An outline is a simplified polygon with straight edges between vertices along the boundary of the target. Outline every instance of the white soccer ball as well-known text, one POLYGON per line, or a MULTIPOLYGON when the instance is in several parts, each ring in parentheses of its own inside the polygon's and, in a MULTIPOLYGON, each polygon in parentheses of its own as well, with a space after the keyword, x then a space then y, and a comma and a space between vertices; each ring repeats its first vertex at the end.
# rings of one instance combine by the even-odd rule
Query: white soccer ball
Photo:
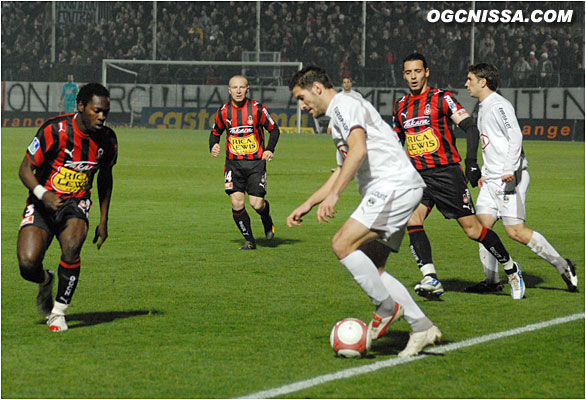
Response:
POLYGON ((331 332, 330 337, 330 343, 332 348, 338 356, 352 358, 363 357, 371 347, 371 339, 368 333, 368 328, 366 324, 360 320, 353 318, 347 318, 336 323, 331 332))

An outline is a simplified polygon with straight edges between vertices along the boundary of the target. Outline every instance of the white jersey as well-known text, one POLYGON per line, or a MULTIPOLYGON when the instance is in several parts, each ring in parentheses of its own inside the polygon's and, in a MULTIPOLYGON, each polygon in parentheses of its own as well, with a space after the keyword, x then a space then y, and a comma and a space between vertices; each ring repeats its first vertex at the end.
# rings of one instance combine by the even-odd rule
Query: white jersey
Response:
POLYGON ((363 99, 363 96, 358 92, 352 89, 351 88, 350 92, 341 91, 343 92, 340 92, 344 94, 360 100, 361 99, 363 99))
POLYGON ((331 134, 337 149, 337 161, 339 166, 343 165, 344 159, 348 150, 347 139, 352 129, 359 127, 366 132, 366 140, 367 154, 357 172, 356 177, 359 192, 364 196, 369 187, 374 184, 384 182, 396 189, 424 188, 425 184, 419 174, 413 166, 404 150, 396 133, 382 118, 374 106, 365 99, 339 93, 334 96, 325 114, 330 118, 332 130, 331 134))
POLYGON ((508 100, 495 92, 483 100, 479 105, 478 122, 483 158, 482 174, 487 180, 500 179, 505 175, 512 174, 520 168, 527 169, 527 161, 522 155, 522 142, 523 136, 515 114, 514 108, 508 100))

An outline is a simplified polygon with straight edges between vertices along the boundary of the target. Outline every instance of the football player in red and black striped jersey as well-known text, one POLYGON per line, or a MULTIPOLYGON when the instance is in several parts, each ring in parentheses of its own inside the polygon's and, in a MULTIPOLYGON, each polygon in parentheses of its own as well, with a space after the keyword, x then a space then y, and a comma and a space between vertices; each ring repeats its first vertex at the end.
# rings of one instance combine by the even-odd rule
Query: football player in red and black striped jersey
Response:
POLYGON ((274 152, 280 133, 279 128, 264 105, 248 98, 249 86, 247 79, 243 76, 237 75, 230 79, 228 89, 230 96, 230 101, 217 110, 214 126, 210 134, 209 141, 210 151, 213 157, 218 157, 220 153, 220 136, 226 130, 225 161, 224 175, 225 179, 225 192, 230 196, 234 221, 244 237, 245 242, 241 249, 246 250, 256 249, 256 242, 252 232, 250 218, 245 207, 245 193, 249 194, 249 203, 261 217, 266 238, 270 240, 274 237, 275 229, 270 213, 269 202, 265 200, 267 180, 266 175, 266 161, 271 161, 274 156, 274 152), (267 143, 265 143, 265 129, 270 135, 267 143))
POLYGON ((477 162, 477 152, 479 133, 475 123, 450 92, 429 87, 427 81, 430 72, 424 56, 418 53, 407 55, 403 62, 403 74, 411 93, 397 100, 394 105, 393 116, 394 129, 406 146, 409 157, 427 185, 421 202, 412 215, 407 225, 410 241, 410 247, 424 278, 414 289, 418 294, 425 297, 436 298, 445 292, 438 278, 432 259, 431 245, 423 227, 425 220, 435 205, 446 219, 456 219, 469 238, 480 243, 493 254, 504 267, 506 272, 511 274, 516 272, 518 267, 503 245, 496 233, 482 226, 475 214, 474 206, 466 181, 467 177, 473 186, 477 185, 480 174, 477 162), (456 139, 450 127, 452 121, 467 133, 466 176, 459 165, 461 158, 456 147, 456 139))
POLYGON ((96 229, 94 241, 99 250, 108 236, 107 221, 113 184, 112 169, 117 160, 117 140, 114 131, 105 125, 110 108, 109 91, 99 83, 90 83, 82 87, 77 96, 77 113, 63 115, 50 119, 39 129, 28 148, 19 170, 19 176, 29 192, 18 235, 17 252, 20 271, 24 279, 40 284, 36 303, 40 313, 48 318, 47 323, 51 331, 60 332, 68 329, 65 319, 65 313, 70 303, 78 282, 80 271, 80 252, 88 232, 88 216, 91 205, 90 193, 94 176, 99 171, 97 182, 101 217, 96 229), (55 303, 52 297, 54 272, 43 269, 43 257, 53 238, 57 237, 61 247, 61 257, 58 269, 58 285, 55 303))

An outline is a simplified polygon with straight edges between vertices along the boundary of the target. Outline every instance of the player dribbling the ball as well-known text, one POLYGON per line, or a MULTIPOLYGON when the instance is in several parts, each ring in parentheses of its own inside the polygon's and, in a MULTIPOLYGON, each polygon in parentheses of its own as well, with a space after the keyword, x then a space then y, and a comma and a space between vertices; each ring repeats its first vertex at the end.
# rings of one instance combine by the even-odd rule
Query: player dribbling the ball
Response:
POLYGON ((403 151, 398 137, 369 102, 336 92, 324 69, 313 66, 309 66, 297 72, 289 82, 289 86, 302 109, 317 117, 325 114, 332 119, 332 138, 336 146, 338 167, 322 186, 288 216, 287 223, 289 227, 300 226, 302 219, 314 206, 319 205, 316 215, 319 222, 328 222, 335 214, 335 207, 342 193, 355 175, 362 201, 351 216, 336 233, 332 241, 333 251, 341 263, 346 267, 362 290, 368 295, 375 307, 373 318, 368 327, 372 339, 377 339, 384 335, 390 325, 402 316, 413 329, 408 344, 398 355, 404 357, 416 355, 425 347, 441 339, 441 332, 421 310, 402 283, 385 271, 384 267, 390 251, 398 252, 404 233, 404 227, 421 198, 425 184, 403 151))

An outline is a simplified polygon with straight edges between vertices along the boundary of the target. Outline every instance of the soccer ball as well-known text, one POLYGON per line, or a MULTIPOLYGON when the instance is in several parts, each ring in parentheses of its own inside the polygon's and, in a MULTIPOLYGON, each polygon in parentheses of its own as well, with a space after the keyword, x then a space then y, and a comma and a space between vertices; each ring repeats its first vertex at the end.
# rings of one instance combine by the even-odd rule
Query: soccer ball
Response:
POLYGON ((347 318, 336 323, 331 332, 330 337, 330 343, 332 348, 338 356, 352 358, 363 357, 371 347, 371 338, 368 332, 368 328, 366 324, 360 320, 353 318, 347 318))

